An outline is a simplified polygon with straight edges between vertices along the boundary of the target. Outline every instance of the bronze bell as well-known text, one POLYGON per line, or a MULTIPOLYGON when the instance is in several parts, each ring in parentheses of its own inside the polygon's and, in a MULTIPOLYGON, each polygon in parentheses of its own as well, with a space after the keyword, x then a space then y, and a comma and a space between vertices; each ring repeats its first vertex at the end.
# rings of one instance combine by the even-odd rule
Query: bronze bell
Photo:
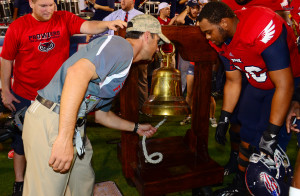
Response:
POLYGON ((170 53, 164 53, 161 47, 160 51, 163 57, 163 62, 161 67, 153 71, 150 95, 147 101, 143 104, 142 108, 142 112, 148 115, 152 115, 175 116, 184 116, 190 114, 190 109, 182 94, 181 85, 181 74, 179 70, 174 68, 170 66, 171 58, 174 55, 175 49, 174 45, 172 44, 174 50, 170 53))

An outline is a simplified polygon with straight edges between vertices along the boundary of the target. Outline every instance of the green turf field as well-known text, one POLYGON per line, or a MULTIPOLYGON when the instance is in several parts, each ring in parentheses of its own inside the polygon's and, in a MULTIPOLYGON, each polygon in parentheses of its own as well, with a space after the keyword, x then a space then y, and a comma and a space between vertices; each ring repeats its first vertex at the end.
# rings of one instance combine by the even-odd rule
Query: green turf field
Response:
MULTIPOLYGON (((93 123, 92 115, 89 118, 89 125, 87 131, 88 136, 93 146, 94 153, 92 162, 95 172, 96 178, 96 182, 109 181, 114 181, 117 185, 124 196, 137 196, 138 194, 135 188, 128 185, 123 175, 122 174, 121 165, 117 157, 117 146, 116 142, 120 140, 120 132, 115 130, 108 129, 93 123)), ((0 196, 4 196, 11 195, 12 191, 12 186, 14 181, 13 160, 7 159, 7 154, 10 149, 10 139, 4 143, 0 144, 0 196)), ((220 164, 223 165, 227 162, 230 151, 230 146, 228 143, 225 147, 216 143, 214 137, 215 128, 210 127, 209 140, 209 145, 208 145, 210 156, 220 164)), ((167 137, 171 136, 184 135, 186 131, 191 125, 179 126, 179 118, 171 121, 168 121, 160 127, 158 133, 153 137, 167 137)), ((296 155, 296 137, 293 136, 288 148, 288 153, 291 162, 294 166, 296 155)), ((166 196, 185 196, 192 195, 192 190, 186 190, 186 191, 169 194, 166 196)), ((151 120, 151 124, 155 126, 160 119, 158 118, 151 119, 141 115, 141 121, 151 120)), ((230 183, 233 177, 233 175, 224 178, 224 184, 230 183)), ((217 117, 220 112, 221 101, 217 99, 217 117)), ((213 186, 213 191, 223 186, 213 186)))

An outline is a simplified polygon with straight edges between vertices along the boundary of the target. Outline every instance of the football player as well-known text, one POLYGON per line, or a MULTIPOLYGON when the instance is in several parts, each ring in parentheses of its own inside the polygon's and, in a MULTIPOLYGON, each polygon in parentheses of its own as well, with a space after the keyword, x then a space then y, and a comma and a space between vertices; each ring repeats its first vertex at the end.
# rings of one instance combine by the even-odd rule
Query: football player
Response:
POLYGON ((282 18, 270 9, 262 7, 253 7, 233 12, 225 3, 219 2, 212 2, 205 5, 198 18, 200 27, 205 34, 210 43, 221 56, 223 56, 226 73, 226 82, 224 88, 224 93, 222 110, 215 137, 217 142, 221 144, 225 144, 229 119, 240 97, 242 77, 243 72, 246 76, 249 84, 245 87, 243 96, 240 101, 240 107, 238 113, 238 118, 241 124, 240 136, 241 140, 238 162, 238 166, 239 170, 234 180, 234 183, 223 189, 217 191, 216 195, 243 195, 247 191, 244 183, 245 171, 248 165, 250 155, 257 150, 271 157, 272 157, 277 144, 277 140, 286 116, 289 107, 293 92, 294 81, 298 84, 300 73, 300 69, 296 66, 297 62, 300 58, 295 42, 296 38, 292 30, 282 18))

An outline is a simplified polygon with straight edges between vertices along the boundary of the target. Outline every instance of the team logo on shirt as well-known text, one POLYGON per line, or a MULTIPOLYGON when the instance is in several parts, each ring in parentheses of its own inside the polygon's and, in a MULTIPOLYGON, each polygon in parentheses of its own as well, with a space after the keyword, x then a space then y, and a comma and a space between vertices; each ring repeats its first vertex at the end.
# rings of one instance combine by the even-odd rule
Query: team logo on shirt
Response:
POLYGON ((49 42, 44 42, 42 43, 41 41, 38 47, 38 49, 42 52, 47 52, 51 50, 55 47, 55 45, 52 40, 49 42))
POLYGON ((274 25, 273 20, 270 21, 270 22, 261 33, 260 36, 263 38, 259 41, 261 41, 266 44, 269 41, 274 37, 275 31, 275 23, 274 25))

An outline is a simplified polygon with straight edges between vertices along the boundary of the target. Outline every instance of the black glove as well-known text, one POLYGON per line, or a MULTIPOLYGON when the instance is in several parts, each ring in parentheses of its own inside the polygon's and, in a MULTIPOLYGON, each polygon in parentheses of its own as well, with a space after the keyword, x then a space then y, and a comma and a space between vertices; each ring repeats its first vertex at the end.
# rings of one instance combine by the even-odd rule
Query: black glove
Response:
POLYGON ((215 140, 220 144, 225 145, 226 139, 226 134, 228 129, 229 123, 229 119, 231 115, 231 113, 227 112, 223 110, 222 109, 218 124, 216 130, 215 136, 215 140))
POLYGON ((266 154, 271 156, 271 158, 273 158, 274 152, 277 146, 277 136, 281 128, 281 126, 274 125, 270 123, 267 129, 263 134, 260 141, 259 146, 260 151, 266 154))

